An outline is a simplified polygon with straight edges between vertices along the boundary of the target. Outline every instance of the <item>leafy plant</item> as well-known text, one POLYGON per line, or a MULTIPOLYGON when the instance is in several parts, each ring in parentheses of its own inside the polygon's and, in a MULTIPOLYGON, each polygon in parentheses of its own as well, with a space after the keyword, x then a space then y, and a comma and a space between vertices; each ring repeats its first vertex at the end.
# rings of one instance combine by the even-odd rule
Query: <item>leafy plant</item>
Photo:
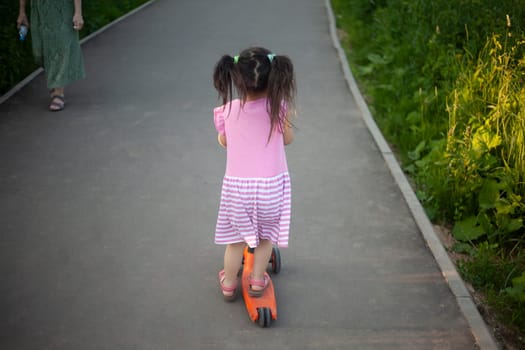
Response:
POLYGON ((514 299, 517 302, 524 305, 525 307, 525 270, 520 276, 512 279, 512 285, 514 286, 506 288, 506 291, 510 297, 514 299))

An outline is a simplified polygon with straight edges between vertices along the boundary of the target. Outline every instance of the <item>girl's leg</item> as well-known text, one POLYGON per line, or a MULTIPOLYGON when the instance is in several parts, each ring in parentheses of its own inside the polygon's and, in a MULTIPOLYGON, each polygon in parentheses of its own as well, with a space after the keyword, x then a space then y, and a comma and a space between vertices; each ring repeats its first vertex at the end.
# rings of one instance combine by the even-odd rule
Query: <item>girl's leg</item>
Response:
POLYGON ((237 276, 241 266, 245 244, 244 242, 240 243, 230 244, 226 246, 224 257, 224 266, 225 278, 223 281, 223 285, 227 287, 234 286, 237 282, 237 276))
MULTIPOLYGON (((260 240, 259 246, 255 248, 254 255, 254 263, 252 275, 252 278, 256 280, 264 280, 264 274, 268 265, 268 263, 271 257, 272 251, 273 246, 271 240, 260 240)), ((252 289, 256 291, 264 289, 264 287, 258 286, 252 286, 252 289)))

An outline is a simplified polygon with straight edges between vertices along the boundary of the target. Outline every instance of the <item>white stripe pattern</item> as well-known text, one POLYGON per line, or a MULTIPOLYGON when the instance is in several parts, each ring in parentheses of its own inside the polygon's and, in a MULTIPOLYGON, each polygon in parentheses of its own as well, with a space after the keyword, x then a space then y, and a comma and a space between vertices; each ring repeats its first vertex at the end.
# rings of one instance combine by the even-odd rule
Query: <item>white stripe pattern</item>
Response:
POLYGON ((252 248, 258 246, 260 238, 271 240, 273 244, 283 248, 288 246, 289 233, 291 217, 291 187, 289 173, 283 173, 270 178, 242 178, 225 176, 223 183, 215 236, 215 244, 228 244, 246 242, 252 248))

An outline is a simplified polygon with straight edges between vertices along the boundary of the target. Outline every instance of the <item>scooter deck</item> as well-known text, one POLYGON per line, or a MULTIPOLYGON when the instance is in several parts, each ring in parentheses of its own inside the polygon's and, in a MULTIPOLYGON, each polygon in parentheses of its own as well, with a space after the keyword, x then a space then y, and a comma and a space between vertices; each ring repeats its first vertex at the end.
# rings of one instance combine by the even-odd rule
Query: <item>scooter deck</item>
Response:
POLYGON ((274 287, 271 278, 268 285, 264 291, 262 297, 253 297, 249 295, 249 281, 251 273, 252 273, 254 256, 253 253, 248 252, 248 248, 246 248, 244 252, 244 264, 242 272, 242 292, 248 313, 252 321, 257 322, 259 317, 259 313, 258 309, 267 308, 271 311, 271 320, 277 320, 277 308, 274 287))

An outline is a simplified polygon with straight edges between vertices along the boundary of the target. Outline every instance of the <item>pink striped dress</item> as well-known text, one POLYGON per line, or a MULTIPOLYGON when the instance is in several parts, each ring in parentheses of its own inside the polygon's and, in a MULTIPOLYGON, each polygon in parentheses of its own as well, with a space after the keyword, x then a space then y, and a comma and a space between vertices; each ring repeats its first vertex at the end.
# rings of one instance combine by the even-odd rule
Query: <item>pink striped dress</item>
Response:
POLYGON ((227 137, 227 152, 226 171, 223 181, 221 197, 215 235, 215 244, 228 244, 244 242, 250 247, 257 247, 260 239, 271 240, 273 244, 283 248, 288 246, 291 212, 291 186, 285 152, 282 132, 275 130, 269 140, 270 120, 267 110, 267 98, 247 102, 243 105, 237 98, 227 105, 214 108, 214 123, 218 132, 227 137))

